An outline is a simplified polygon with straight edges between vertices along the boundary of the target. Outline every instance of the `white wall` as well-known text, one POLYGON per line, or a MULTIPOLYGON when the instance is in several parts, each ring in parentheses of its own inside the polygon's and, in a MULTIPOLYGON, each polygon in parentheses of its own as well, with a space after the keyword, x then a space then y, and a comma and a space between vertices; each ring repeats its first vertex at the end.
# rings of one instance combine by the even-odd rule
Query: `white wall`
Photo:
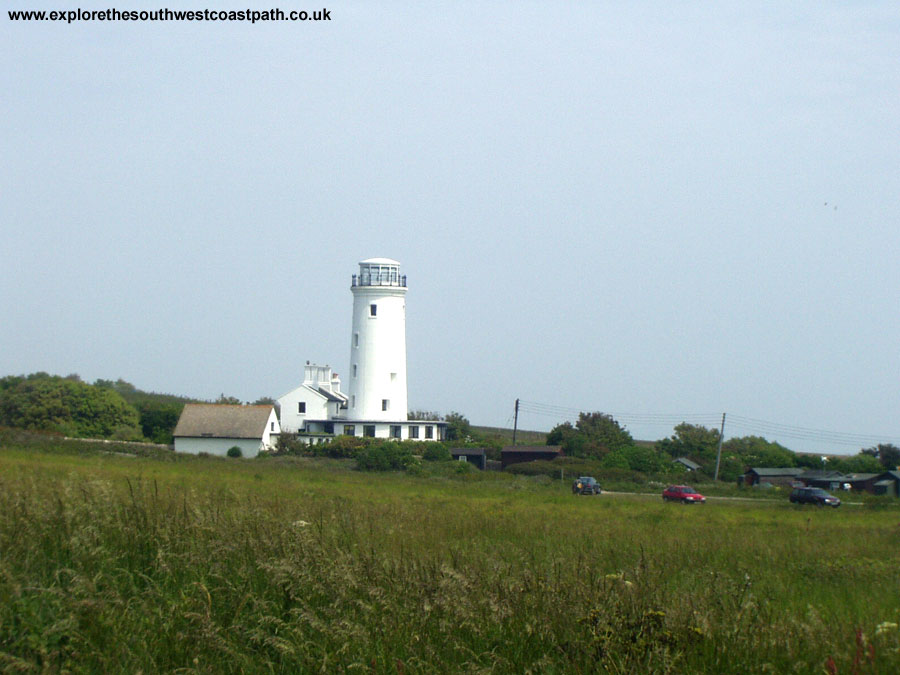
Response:
POLYGON ((266 448, 272 447, 272 435, 280 434, 281 428, 273 406, 268 418, 265 429, 262 436, 262 445, 266 448))
POLYGON ((254 439, 203 438, 188 438, 176 437, 174 443, 176 452, 195 454, 202 452, 212 455, 225 456, 229 448, 236 446, 241 448, 243 457, 256 457, 262 448, 262 441, 254 439))
MULTIPOLYGON (((327 398, 303 385, 289 392, 278 399, 281 413, 280 425, 283 430, 290 432, 296 432, 302 429, 307 419, 316 419, 320 420, 329 418, 329 408, 327 398), (298 412, 298 402, 306 402, 306 412, 302 414, 298 412)), ((334 404, 330 404, 330 410, 334 411, 334 404)))
POLYGON ((354 296, 349 370, 345 379, 350 400, 347 412, 347 418, 390 421, 406 421, 408 413, 406 361, 406 288, 397 286, 353 286, 352 291, 354 296), (382 410, 382 400, 389 400, 389 410, 382 410), (371 316, 370 305, 377 306, 377 316, 371 316))

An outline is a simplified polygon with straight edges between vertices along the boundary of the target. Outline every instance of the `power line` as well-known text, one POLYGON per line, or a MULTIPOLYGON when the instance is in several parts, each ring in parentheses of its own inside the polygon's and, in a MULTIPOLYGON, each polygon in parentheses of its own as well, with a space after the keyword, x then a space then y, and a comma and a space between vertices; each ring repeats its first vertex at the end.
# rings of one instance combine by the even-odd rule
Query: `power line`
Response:
MULTIPOLYGON (((751 435, 774 435, 779 437, 830 444, 861 447, 900 440, 900 434, 862 434, 819 429, 786 424, 739 415, 729 414, 729 428, 737 428, 751 435)), ((660 413, 634 413, 609 411, 605 412, 624 425, 635 425, 673 428, 682 422, 705 426, 716 426, 722 413, 702 413, 682 414, 660 413)), ((566 421, 576 420, 582 412, 596 409, 593 405, 582 409, 538 402, 520 400, 520 411, 533 415, 562 419, 566 421)))

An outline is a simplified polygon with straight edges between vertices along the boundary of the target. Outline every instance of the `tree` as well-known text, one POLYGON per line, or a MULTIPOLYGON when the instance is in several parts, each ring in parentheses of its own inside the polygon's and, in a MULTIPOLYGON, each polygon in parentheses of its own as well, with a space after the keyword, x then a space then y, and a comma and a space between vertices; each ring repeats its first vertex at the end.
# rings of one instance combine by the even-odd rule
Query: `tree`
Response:
POLYGON ((472 437, 470 422, 465 416, 457 412, 451 412, 444 416, 444 421, 448 422, 446 440, 453 441, 465 441, 472 437))
POLYGON ((29 429, 58 431, 70 436, 92 438, 140 438, 140 432, 137 427, 139 418, 137 411, 114 390, 95 386, 77 380, 39 373, 25 377, 4 378, 0 387, 0 425, 29 429))
POLYGON ((861 454, 869 455, 877 459, 886 470, 896 470, 900 464, 900 448, 890 443, 883 443, 871 448, 861 450, 861 454))
POLYGON ((854 456, 847 457, 831 456, 827 464, 827 469, 846 473, 878 473, 882 471, 884 467, 879 460, 872 456, 861 452, 854 456))
POLYGON ((214 403, 216 404, 241 405, 242 403, 240 399, 230 396, 226 396, 223 392, 214 403))
POLYGON ((687 457, 699 462, 715 460, 719 437, 719 431, 715 429, 709 429, 705 427, 682 422, 674 428, 675 434, 668 438, 663 439, 657 442, 657 448, 662 452, 668 453, 672 458, 687 457))
POLYGON ((634 442, 629 432, 610 415, 599 412, 586 413, 582 411, 574 427, 568 421, 556 426, 547 436, 547 445, 560 445, 567 456, 585 458, 601 458, 610 453, 634 446, 634 442))
POLYGON ((156 443, 167 444, 173 444, 173 432, 184 407, 184 403, 162 401, 147 398, 138 401, 135 406, 139 414, 139 421, 144 437, 156 443))
POLYGON ((765 438, 754 436, 747 436, 739 438, 733 438, 723 443, 723 456, 737 456, 746 466, 763 468, 792 467, 797 466, 797 457, 792 451, 776 442, 769 442, 765 438))

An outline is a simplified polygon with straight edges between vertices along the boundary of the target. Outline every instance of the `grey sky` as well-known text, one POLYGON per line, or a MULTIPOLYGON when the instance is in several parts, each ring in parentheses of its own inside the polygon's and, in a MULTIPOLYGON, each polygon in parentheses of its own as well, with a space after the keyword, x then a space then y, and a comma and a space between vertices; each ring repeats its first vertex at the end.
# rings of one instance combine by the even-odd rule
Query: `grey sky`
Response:
MULTIPOLYGON (((0 21, 2 120, 0 179, 0 375, 38 371, 127 380, 144 389, 211 398, 223 392, 248 400, 282 394, 299 382, 307 358, 347 371, 352 298, 348 287, 358 260, 377 255, 399 259, 407 276, 410 407, 464 413, 476 424, 509 425, 515 397, 564 408, 618 412, 637 438, 661 438, 685 415, 715 426, 720 412, 792 426, 845 432, 900 443, 897 261, 900 247, 900 10, 895 2, 718 3, 458 2, 327 3, 333 20, 320 23, 40 23, 0 21), (665 415, 655 426, 643 414, 665 415)), ((745 420, 726 434, 759 434, 798 450, 855 452, 858 447, 784 435, 745 420)), ((564 418, 530 412, 519 420, 524 428, 548 428, 564 418)), ((82 8, 157 8, 161 3, 84 3, 82 8)), ((38 0, 16 8, 54 9, 38 0)))

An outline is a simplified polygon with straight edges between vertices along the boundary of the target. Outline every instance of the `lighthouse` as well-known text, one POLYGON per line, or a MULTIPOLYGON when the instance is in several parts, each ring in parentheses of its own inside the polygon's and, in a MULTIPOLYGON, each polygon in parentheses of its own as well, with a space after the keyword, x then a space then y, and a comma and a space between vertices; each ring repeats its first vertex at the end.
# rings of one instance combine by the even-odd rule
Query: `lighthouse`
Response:
POLYGON ((408 419, 406 332, 406 309, 407 277, 400 273, 400 262, 387 258, 371 258, 359 262, 359 272, 350 276, 353 305, 349 367, 342 379, 327 365, 305 362, 303 383, 279 398, 281 430, 296 435, 299 440, 309 445, 329 442, 337 436, 353 436, 401 440, 440 441, 446 437, 447 422, 439 419, 408 419), (342 382, 347 383, 346 392, 342 391, 342 382))
POLYGON ((352 276, 353 309, 350 357, 348 417, 376 421, 407 421, 406 326, 406 276, 400 274, 400 262, 386 258, 370 258, 359 263, 359 273, 352 276))

